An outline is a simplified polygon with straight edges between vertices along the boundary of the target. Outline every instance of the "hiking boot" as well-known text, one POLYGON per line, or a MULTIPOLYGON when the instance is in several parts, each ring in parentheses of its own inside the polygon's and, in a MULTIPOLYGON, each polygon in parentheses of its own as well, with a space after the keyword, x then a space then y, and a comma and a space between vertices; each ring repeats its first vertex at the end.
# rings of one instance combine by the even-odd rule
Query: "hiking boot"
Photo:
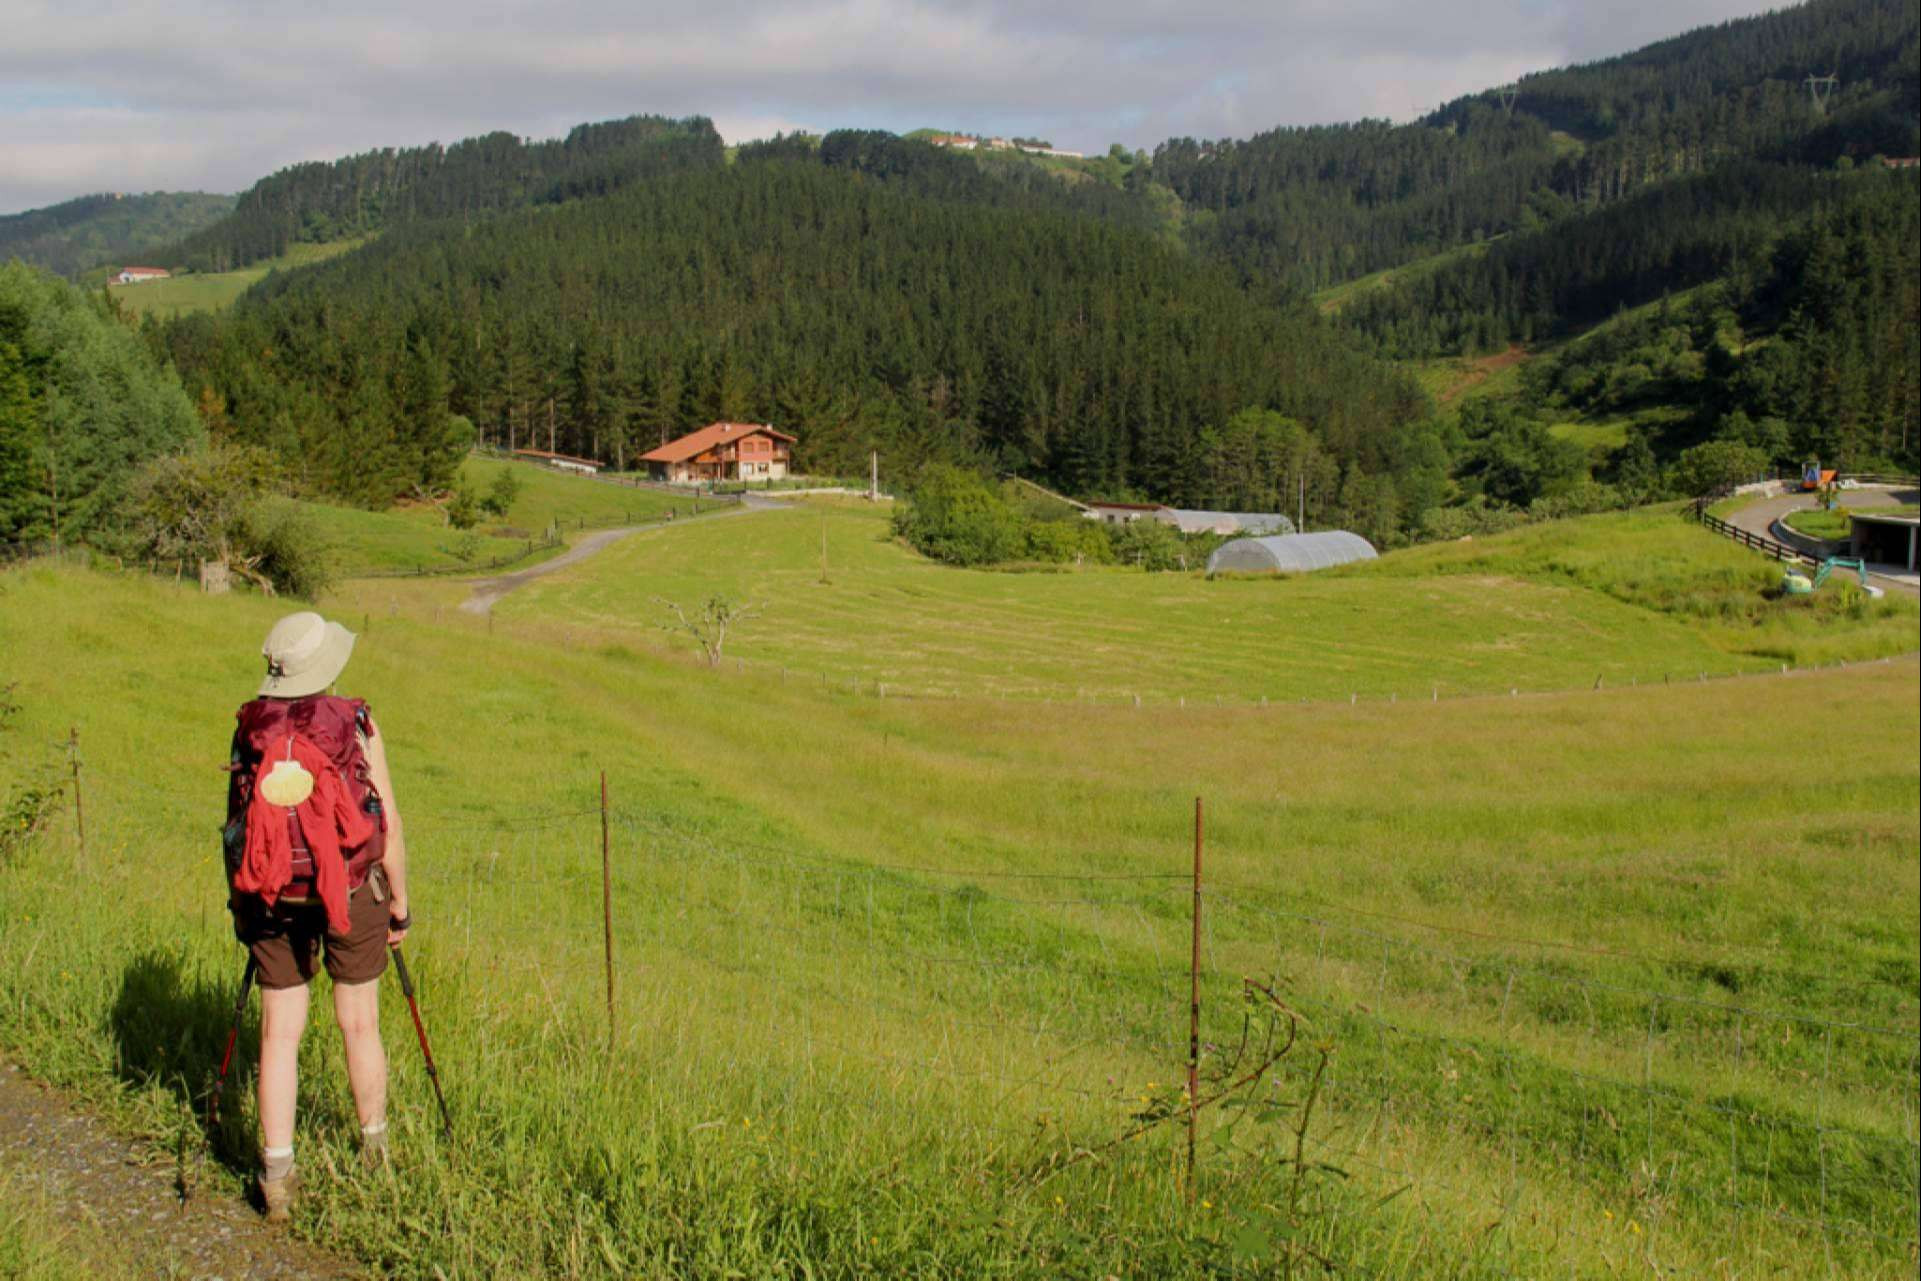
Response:
POLYGON ((291 1174, 277 1180, 257 1179, 257 1185, 266 1222, 273 1224, 287 1223, 291 1218, 291 1208, 295 1192, 295 1175, 291 1174))

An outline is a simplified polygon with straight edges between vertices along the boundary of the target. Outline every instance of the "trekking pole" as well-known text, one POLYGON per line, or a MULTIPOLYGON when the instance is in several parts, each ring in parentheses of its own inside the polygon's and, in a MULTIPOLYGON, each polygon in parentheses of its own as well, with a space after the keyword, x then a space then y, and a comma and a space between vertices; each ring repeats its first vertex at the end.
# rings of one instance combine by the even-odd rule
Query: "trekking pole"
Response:
POLYGON ((453 1141, 451 1122, 437 1070, 417 1004, 414 987, 400 945, 396 943, 390 946, 400 985, 408 1003, 425 1063, 426 1070, 434 1091, 442 1118, 444 1134, 450 1145, 453 1141))
POLYGON ((218 1066, 207 1109, 207 1126, 210 1137, 216 1130, 219 1106, 224 1086, 224 1080, 232 1062, 248 998, 258 970, 258 960, 250 953, 244 970, 239 992, 234 1005, 234 1017, 228 1040, 218 1066))

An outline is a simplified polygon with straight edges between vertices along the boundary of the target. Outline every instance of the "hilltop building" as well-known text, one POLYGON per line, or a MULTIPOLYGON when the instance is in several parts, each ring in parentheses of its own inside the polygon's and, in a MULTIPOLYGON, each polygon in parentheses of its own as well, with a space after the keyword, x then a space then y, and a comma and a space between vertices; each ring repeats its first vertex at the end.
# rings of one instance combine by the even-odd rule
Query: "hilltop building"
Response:
POLYGON ((716 422, 646 453, 641 458, 654 480, 680 484, 700 484, 718 481, 779 479, 789 474, 794 436, 773 429, 771 425, 716 422))
POLYGON ((138 266, 124 266, 117 274, 115 278, 120 284, 133 284, 170 277, 170 272, 161 268, 138 266))
POLYGON ((1083 152, 1037 145, 1012 140, 1002 137, 982 138, 970 135, 945 133, 932 135, 927 140, 932 146, 968 151, 979 149, 996 150, 1015 150, 1030 154, 1051 156, 1059 158, 1084 159, 1083 152))

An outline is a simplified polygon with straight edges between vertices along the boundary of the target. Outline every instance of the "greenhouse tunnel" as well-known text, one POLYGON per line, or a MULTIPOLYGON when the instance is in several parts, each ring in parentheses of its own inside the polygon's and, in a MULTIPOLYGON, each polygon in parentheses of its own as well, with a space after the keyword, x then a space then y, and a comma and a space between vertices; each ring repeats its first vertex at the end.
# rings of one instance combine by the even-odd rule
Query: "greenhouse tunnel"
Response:
POLYGON ((1311 533, 1242 538, 1223 544, 1209 557, 1207 572, 1305 572, 1377 557, 1376 549, 1366 540, 1353 532, 1336 530, 1311 533))

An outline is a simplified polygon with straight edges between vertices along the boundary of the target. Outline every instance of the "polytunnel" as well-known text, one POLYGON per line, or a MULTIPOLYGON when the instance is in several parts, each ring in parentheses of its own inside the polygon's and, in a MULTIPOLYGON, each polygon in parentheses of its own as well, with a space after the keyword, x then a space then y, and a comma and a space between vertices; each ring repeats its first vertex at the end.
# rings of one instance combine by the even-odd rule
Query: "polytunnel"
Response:
POLYGON ((1237 539, 1223 544, 1209 557, 1208 572, 1307 572, 1354 561, 1377 558, 1377 552, 1367 540, 1350 531, 1335 530, 1237 539))

